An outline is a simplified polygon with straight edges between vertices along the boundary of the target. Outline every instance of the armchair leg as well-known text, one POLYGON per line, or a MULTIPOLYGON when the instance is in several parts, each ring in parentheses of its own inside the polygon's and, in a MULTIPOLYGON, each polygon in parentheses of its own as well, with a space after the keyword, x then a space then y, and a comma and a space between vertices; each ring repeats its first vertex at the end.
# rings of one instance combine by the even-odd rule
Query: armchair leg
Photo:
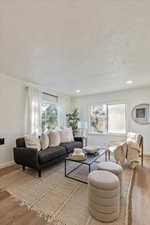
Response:
POLYGON ((39 177, 41 177, 41 169, 39 169, 38 172, 39 177))
POLYGON ((22 166, 22 169, 25 170, 25 166, 22 166))
POLYGON ((108 149, 108 160, 110 160, 110 151, 108 149))
POLYGON ((143 144, 142 144, 141 157, 141 165, 143 168, 143 162, 144 158, 143 153, 143 144))

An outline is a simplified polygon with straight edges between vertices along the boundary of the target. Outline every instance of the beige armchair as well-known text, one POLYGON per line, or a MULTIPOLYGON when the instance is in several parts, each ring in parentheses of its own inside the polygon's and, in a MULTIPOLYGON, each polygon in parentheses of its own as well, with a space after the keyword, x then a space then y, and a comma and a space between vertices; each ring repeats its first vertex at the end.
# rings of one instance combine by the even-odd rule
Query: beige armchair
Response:
POLYGON ((110 160, 110 153, 113 153, 115 159, 117 163, 122 165, 124 162, 126 158, 130 164, 132 164, 139 161, 139 157, 141 160, 141 164, 143 167, 143 150, 144 152, 143 143, 144 142, 143 139, 144 139, 142 135, 134 133, 129 132, 127 135, 127 139, 125 141, 118 143, 120 142, 114 142, 109 145, 108 150, 108 157, 110 160))
POLYGON ((130 162, 134 161, 139 160, 140 157, 141 160, 141 164, 143 167, 143 159, 144 143, 143 145, 144 140, 143 136, 139 134, 133 133, 129 132, 131 133, 128 133, 127 138, 127 160, 130 162))

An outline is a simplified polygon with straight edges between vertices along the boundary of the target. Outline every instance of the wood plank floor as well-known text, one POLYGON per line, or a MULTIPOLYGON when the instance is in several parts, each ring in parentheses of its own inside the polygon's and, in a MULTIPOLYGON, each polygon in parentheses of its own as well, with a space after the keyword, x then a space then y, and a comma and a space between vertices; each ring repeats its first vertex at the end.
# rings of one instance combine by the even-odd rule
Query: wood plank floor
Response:
MULTIPOLYGON (((150 205, 150 157, 146 157, 144 160, 144 166, 143 168, 139 167, 134 178, 133 184, 133 188, 131 198, 132 196, 132 201, 130 207, 130 216, 129 225, 146 225, 150 224, 150 211, 149 213, 150 205)), ((27 225, 25 224, 32 225, 52 225, 45 222, 44 219, 40 218, 38 214, 37 213, 32 211, 28 211, 26 207, 22 206, 20 206, 18 202, 11 198, 10 194, 5 191, 0 191, 0 225, 27 225)), ((15 170, 18 169, 18 166, 13 166, 4 169, 0 169, 0 176, 10 173, 15 170)))
POLYGON ((29 211, 28 211, 26 207, 22 206, 20 206, 18 202, 11 198, 10 194, 8 192, 2 191, 4 192, 0 192, 0 224, 3 225, 27 225, 25 224, 32 225, 46 225, 46 222, 35 213, 37 212, 29 211))
MULTIPOLYGON (((15 199, 11 198, 11 196, 8 192, 0 190, 0 225, 53 225, 44 221, 44 219, 40 217, 37 213, 33 211, 29 211, 25 206, 20 206, 19 201, 18 203, 15 199)), ((19 168, 20 167, 16 165, 4 169, 0 169, 0 176, 2 176, 12 172, 13 171, 19 168)))
POLYGON ((139 167, 135 175, 134 183, 132 193, 132 218, 131 216, 132 221, 131 225, 149 225, 150 223, 150 157, 146 157, 144 160, 144 167, 139 167))

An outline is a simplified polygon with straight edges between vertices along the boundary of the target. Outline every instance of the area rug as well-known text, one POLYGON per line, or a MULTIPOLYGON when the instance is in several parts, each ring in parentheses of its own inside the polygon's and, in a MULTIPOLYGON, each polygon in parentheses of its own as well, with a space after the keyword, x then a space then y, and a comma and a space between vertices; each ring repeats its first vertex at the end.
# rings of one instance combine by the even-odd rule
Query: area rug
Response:
MULTIPOLYGON (((0 188, 9 192, 13 198, 20 201, 22 205, 26 205, 29 210, 33 210, 37 212, 40 216, 44 216, 47 221, 53 225, 104 225, 104 223, 98 221, 91 217, 88 211, 87 204, 87 185, 64 177, 64 164, 63 162, 51 167, 46 169, 43 173, 41 178, 38 177, 36 171, 29 169, 24 172, 21 168, 11 173, 0 178, 0 188)), ((123 179, 121 203, 121 210, 119 219, 111 223, 106 223, 109 225, 128 225, 128 211, 130 194, 132 181, 134 173, 135 171, 124 167, 123 174, 123 179)), ((80 177, 82 179, 87 179, 88 172, 88 168, 84 165, 74 172, 74 176, 80 177)), ((73 167, 77 165, 72 164, 68 167, 73 167)), ((95 163, 94 167, 97 165, 95 163)))

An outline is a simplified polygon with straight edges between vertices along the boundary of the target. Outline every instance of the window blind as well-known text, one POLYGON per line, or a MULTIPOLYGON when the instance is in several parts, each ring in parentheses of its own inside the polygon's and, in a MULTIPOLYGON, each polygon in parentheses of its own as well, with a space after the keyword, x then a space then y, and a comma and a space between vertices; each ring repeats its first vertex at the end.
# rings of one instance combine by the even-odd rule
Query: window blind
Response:
POLYGON ((42 96, 43 101, 50 102, 55 104, 58 103, 58 96, 53 95, 45 92, 44 93, 43 91, 42 96))

